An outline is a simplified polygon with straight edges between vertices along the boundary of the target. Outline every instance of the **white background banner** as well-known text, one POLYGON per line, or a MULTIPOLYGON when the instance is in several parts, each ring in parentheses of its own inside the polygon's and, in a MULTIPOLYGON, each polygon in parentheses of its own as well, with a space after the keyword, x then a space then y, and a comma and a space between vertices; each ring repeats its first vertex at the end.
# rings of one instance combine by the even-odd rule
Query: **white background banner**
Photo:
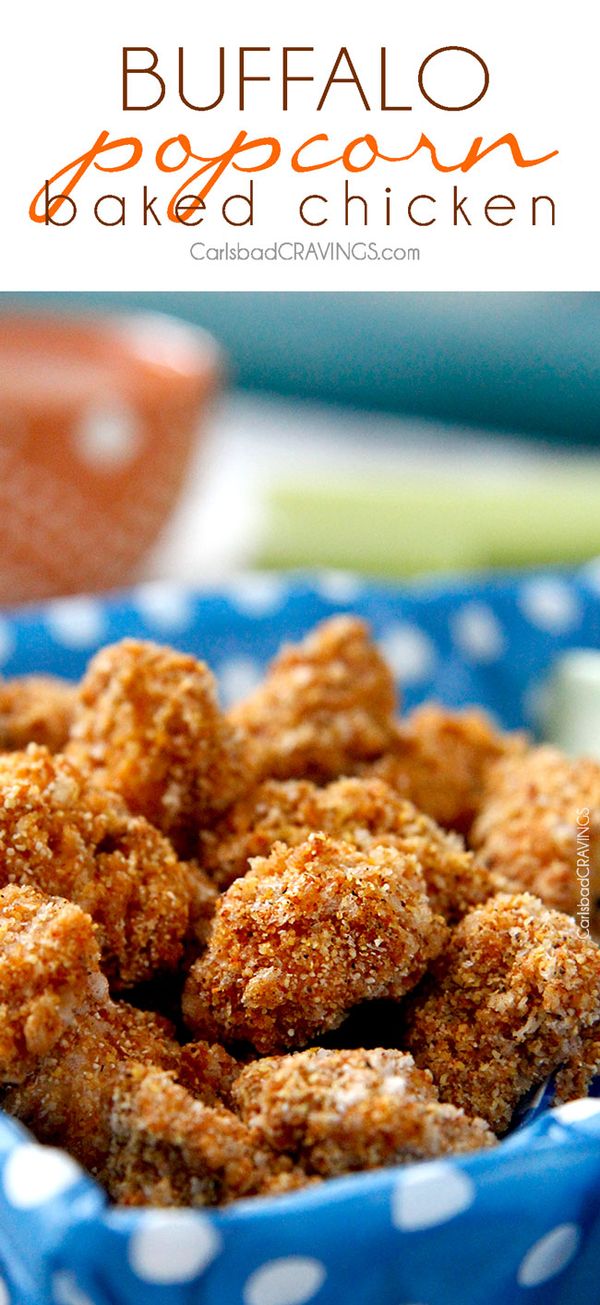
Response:
POLYGON ((594 5, 588 0, 557 4, 541 0, 505 0, 501 6, 466 0, 395 3, 367 0, 362 5, 312 0, 291 8, 277 0, 199 5, 186 0, 106 0, 98 7, 71 0, 36 1, 9 9, 2 86, 2 288, 9 290, 251 290, 598 289, 597 45, 593 38, 594 5))

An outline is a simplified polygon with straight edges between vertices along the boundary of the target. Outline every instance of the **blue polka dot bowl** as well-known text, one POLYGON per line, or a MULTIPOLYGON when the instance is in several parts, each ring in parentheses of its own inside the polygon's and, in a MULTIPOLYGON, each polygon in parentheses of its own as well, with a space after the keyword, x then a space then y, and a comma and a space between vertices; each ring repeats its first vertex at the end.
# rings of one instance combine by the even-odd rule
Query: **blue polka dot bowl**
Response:
MULTIPOLYGON (((99 1187, 64 1153, 39 1146, 13 1121, 0 1115, 0 1305, 322 1305, 593 1305, 600 1300, 600 1100, 593 1098, 551 1110, 544 1089, 523 1106, 513 1132, 495 1151, 343 1178, 291 1196, 242 1202, 221 1211, 128 1211, 111 1208, 99 1187)), ((480 580, 432 582, 404 589, 381 587, 339 573, 305 577, 250 576, 198 593, 156 584, 107 599, 75 598, 0 616, 0 668, 8 675, 44 670, 76 678, 99 645, 128 635, 165 641, 205 658, 219 677, 224 700, 230 701, 250 689, 283 639, 298 639, 311 625, 335 612, 351 609, 369 620, 401 683, 407 707, 433 695, 453 707, 480 702, 506 727, 534 726, 543 686, 558 655, 572 646, 600 649, 600 570, 592 565, 577 575, 548 572, 480 580)))

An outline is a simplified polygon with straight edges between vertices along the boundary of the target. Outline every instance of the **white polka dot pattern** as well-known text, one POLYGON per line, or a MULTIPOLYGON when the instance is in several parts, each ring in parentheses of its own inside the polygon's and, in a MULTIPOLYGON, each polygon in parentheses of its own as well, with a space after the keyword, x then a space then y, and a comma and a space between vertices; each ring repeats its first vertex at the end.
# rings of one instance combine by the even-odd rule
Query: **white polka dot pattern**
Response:
POLYGON ((8 1157, 2 1176, 4 1194, 10 1205, 17 1209, 27 1209, 36 1207, 59 1196, 82 1178, 82 1171, 72 1158, 60 1150, 26 1142, 17 1146, 8 1157))
POLYGON ((232 607, 243 614, 259 617, 273 613, 282 603, 285 591, 281 579, 276 575, 270 575, 266 573, 258 573, 242 577, 238 581, 234 581, 227 587, 227 595, 232 607))
POLYGON ((201 1213, 172 1210, 144 1214, 129 1243, 129 1262, 135 1274, 144 1282, 163 1285, 189 1282, 205 1269, 218 1253, 221 1245, 219 1233, 211 1221, 201 1213))
POLYGON ((538 577, 523 583, 519 596, 519 605, 528 622, 540 629, 556 635, 566 633, 580 620, 580 605, 574 590, 564 581, 558 577, 538 577))
POLYGON ((71 598, 55 601, 46 607, 46 625, 53 639, 65 647, 75 649, 92 647, 103 639, 105 624, 102 604, 94 599, 83 596, 78 598, 71 598))
POLYGON ((0 667, 10 658, 14 650, 15 642, 14 633, 11 624, 0 616, 0 667))
POLYGON ((191 623, 193 616, 193 608, 190 595, 186 591, 168 583, 155 582, 142 585, 133 591, 132 597, 135 608, 149 625, 162 633, 177 633, 186 629, 191 623))
POLYGON ((394 1226, 404 1231, 414 1231, 437 1226, 453 1219, 471 1206, 475 1198, 475 1187, 470 1177, 451 1163, 434 1161, 422 1167, 415 1167, 403 1174, 393 1194, 392 1203, 392 1221, 394 1226))
POLYGON ((11 1298, 8 1287, 3 1277, 0 1276, 0 1305, 11 1305, 11 1298))
POLYGON ((517 1278, 519 1285, 526 1288, 536 1287, 554 1277, 563 1270, 572 1259, 578 1250, 581 1234, 577 1225, 573 1223, 565 1223, 558 1226, 535 1243, 526 1254, 519 1267, 517 1278))
POLYGON ((600 593, 600 556, 593 559, 582 568, 580 574, 583 581, 596 592, 600 593))
POLYGON ((340 605, 350 605, 357 601, 363 589, 363 582, 354 573, 339 571, 325 571, 317 578, 316 585, 317 592, 328 601, 340 605))
POLYGON ((600 1125, 600 1099, 594 1098, 581 1098, 567 1103, 558 1107, 555 1111, 555 1118, 560 1119, 563 1123, 584 1122, 593 1119, 600 1125))
POLYGON ((226 662, 219 668, 218 679, 224 706, 228 707, 238 702, 251 693, 261 680, 263 673, 262 668, 249 657, 239 657, 226 662))
POLYGON ((498 618, 488 605, 478 602, 471 602, 461 607, 454 616, 451 625, 453 640, 457 647, 470 661, 484 663, 496 662, 505 652, 506 639, 498 618))
POLYGON ((392 669, 396 678, 400 684, 411 684, 430 678, 437 660, 435 649, 428 635, 415 625, 404 623, 388 627, 379 641, 380 650, 392 669))
POLYGON ((303 1305, 313 1299, 325 1281, 326 1273, 324 1266, 320 1261, 311 1257, 297 1256, 290 1256, 274 1260, 257 1269, 250 1277, 245 1286, 243 1296, 244 1305, 303 1305))
POLYGON ((74 1274, 68 1271, 61 1271, 53 1274, 52 1287, 52 1292, 54 1305, 95 1305, 89 1295, 80 1288, 74 1274))

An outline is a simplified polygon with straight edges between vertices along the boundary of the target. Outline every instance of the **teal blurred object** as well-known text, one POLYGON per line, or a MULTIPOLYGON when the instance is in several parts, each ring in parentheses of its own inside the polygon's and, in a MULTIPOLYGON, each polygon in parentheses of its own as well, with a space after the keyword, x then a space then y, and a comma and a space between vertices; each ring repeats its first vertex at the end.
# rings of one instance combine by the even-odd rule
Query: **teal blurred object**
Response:
POLYGON ((229 352, 235 379, 243 387, 314 398, 545 438, 573 445, 600 444, 600 295, 596 293, 248 293, 23 294, 1 296, 0 310, 40 308, 149 309, 172 313, 212 330, 229 352))

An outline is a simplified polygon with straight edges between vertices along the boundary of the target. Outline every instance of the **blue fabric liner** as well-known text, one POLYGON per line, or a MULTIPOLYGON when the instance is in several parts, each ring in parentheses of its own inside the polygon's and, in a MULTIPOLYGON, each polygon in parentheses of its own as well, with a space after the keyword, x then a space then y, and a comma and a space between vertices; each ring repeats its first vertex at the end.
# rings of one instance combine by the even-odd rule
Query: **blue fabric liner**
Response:
MULTIPOLYGON (((0 1302, 33 1305, 287 1305, 514 1305, 570 1305, 600 1302, 600 1100, 582 1109, 549 1110, 547 1090, 523 1105, 512 1134, 494 1151, 339 1179, 289 1197, 242 1202, 221 1211, 165 1212, 115 1210, 87 1174, 58 1169, 49 1179, 42 1151, 14 1121, 0 1116, 0 1302)), ((249 578, 197 594, 156 585, 109 598, 65 600, 0 616, 0 659, 4 675, 41 669, 76 678, 97 646, 128 634, 167 642, 205 657, 228 688, 260 671, 283 639, 296 639, 320 618, 348 609, 367 617, 387 648, 399 650, 399 666, 412 649, 404 700, 408 706, 433 695, 452 706, 481 702, 506 726, 530 725, 536 696, 558 653, 573 645, 600 648, 600 588, 597 569, 577 575, 539 573, 423 584, 400 590, 335 575, 249 578), (491 613, 494 639, 465 639, 465 609, 489 630, 491 613)))

